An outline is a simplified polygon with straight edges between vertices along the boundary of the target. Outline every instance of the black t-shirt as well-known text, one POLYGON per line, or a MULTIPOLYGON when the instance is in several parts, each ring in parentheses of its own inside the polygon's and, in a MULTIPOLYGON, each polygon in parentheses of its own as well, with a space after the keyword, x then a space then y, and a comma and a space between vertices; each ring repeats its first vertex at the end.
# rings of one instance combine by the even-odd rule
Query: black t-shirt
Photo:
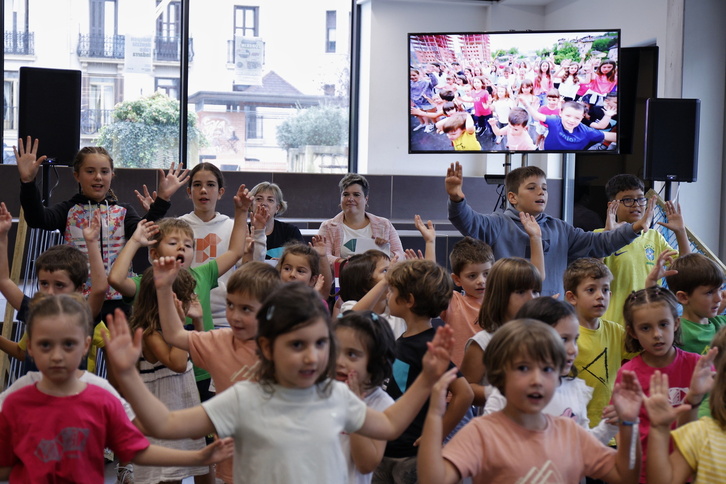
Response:
MULTIPOLYGON (((294 225, 276 220, 274 220, 273 232, 267 237, 267 250, 278 248, 283 246, 285 243, 296 240, 305 243, 304 239, 299 229, 294 225)), ((271 259, 268 255, 266 258, 271 259)))

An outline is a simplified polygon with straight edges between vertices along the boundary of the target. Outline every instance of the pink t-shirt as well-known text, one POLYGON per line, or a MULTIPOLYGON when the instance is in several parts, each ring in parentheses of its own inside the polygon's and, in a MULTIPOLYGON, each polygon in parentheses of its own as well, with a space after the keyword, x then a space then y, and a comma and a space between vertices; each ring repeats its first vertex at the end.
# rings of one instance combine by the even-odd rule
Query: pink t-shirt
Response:
POLYGON ((502 134, 507 136, 507 149, 511 150, 526 151, 535 150, 535 145, 526 127, 519 135, 512 134, 508 125, 500 130, 502 134))
POLYGON ((84 390, 76 395, 64 397, 51 396, 39 391, 35 385, 25 387, 12 394, 5 400, 0 417, 0 467, 12 467, 10 482, 51 482, 96 483, 104 481, 104 447, 112 449, 122 462, 129 462, 141 451, 149 447, 149 442, 129 420, 119 400, 107 391, 89 383, 84 390))
POLYGON ((440 317, 446 323, 450 325, 453 330, 455 345, 452 351, 451 360, 457 367, 461 367, 465 351, 466 344, 469 339, 482 329, 478 324, 478 316, 482 302, 471 296, 466 296, 459 292, 455 291, 447 309, 441 313, 440 317))
MULTIPOLYGON (((624 364, 618 372, 616 379, 616 384, 622 380, 622 371, 627 370, 635 372, 645 395, 650 396, 649 388, 651 375, 657 370, 669 377, 669 400, 672 406, 676 407, 683 404, 689 387, 693 371, 701 355, 683 351, 676 347, 676 356, 671 364, 662 368, 655 368, 648 365, 643 361, 641 354, 624 364)), ((649 432, 649 419, 644 405, 642 405, 639 416, 640 421, 639 428, 643 460, 640 481, 642 483, 646 482, 645 475, 645 460, 647 453, 647 439, 649 432)), ((671 443, 670 451, 674 450, 671 443)))
POLYGON ((473 484, 498 483, 536 483, 532 476, 550 475, 544 482, 563 483, 577 483, 585 476, 601 478, 614 467, 616 451, 600 443, 586 430, 569 418, 546 415, 547 425, 543 431, 533 431, 520 426, 500 411, 486 416, 475 418, 462 428, 443 449, 442 455, 457 468, 462 477, 472 477, 473 484))
MULTIPOLYGON (((547 105, 542 105, 538 110, 538 111, 546 116, 555 115, 559 116, 560 112, 559 108, 554 109, 550 109, 547 105)), ((548 125, 544 122, 540 120, 540 124, 546 127, 548 125)))

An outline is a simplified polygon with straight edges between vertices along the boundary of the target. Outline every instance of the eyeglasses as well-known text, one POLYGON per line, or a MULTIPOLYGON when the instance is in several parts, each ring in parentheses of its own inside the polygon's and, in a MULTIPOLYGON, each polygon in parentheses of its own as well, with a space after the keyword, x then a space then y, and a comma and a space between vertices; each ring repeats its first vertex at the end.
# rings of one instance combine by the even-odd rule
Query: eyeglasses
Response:
POLYGON ((626 207, 632 207, 636 205, 641 206, 643 206, 647 204, 647 198, 643 197, 638 197, 640 198, 623 198, 617 201, 621 203, 626 207))

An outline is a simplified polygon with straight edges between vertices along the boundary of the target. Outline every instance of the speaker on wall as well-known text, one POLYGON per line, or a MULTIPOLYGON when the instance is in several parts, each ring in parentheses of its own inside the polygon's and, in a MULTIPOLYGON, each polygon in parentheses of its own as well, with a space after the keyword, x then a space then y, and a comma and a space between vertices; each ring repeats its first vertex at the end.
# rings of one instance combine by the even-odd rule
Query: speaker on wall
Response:
POLYGON ((646 101, 646 125, 644 178, 648 180, 684 182, 695 182, 697 177, 700 107, 700 99, 675 99, 653 98, 646 101))
POLYGON ((26 67, 21 67, 19 71, 19 123, 18 127, 19 137, 24 140, 29 136, 39 139, 39 155, 45 155, 54 163, 67 165, 71 164, 79 148, 80 138, 81 72, 76 70, 68 70, 26 67))

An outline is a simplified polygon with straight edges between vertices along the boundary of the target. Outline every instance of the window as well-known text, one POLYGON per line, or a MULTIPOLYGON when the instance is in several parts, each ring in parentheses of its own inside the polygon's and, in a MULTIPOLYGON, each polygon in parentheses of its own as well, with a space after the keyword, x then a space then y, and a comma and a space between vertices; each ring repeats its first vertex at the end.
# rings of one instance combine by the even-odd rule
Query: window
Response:
POLYGON ((89 52, 91 56, 99 57, 118 58, 123 58, 124 41, 123 36, 117 36, 118 29, 117 14, 118 13, 116 0, 90 0, 89 52))
POLYGON ((102 127, 111 123, 113 113, 113 109, 116 103, 115 89, 116 79, 105 77, 92 77, 87 80, 88 84, 86 103, 86 107, 81 109, 81 131, 82 135, 96 135, 102 127))
POLYGON ((247 139, 263 139, 263 119, 262 115, 258 113, 256 107, 249 107, 246 113, 246 131, 247 139))
POLYGON ((336 53, 336 11, 326 11, 326 46, 325 53, 336 53))
POLYGON ((180 99, 179 92, 179 78, 170 78, 156 77, 155 80, 155 92, 163 92, 171 98, 178 100, 180 99))
MULTIPOLYGON (((180 57, 180 37, 181 5, 179 0, 174 0, 169 2, 164 9, 159 12, 156 24, 155 47, 155 59, 159 61, 174 61, 178 62, 180 57)), ((161 0, 157 0, 157 8, 162 3, 161 0)))
POLYGON ((13 130, 17 129, 17 119, 18 115, 17 108, 17 92, 19 73, 17 72, 5 72, 4 87, 4 103, 3 108, 4 130, 13 130))
POLYGON ((251 37, 255 37, 259 36, 258 27, 258 7, 239 6, 235 6, 234 11, 234 36, 251 37))

